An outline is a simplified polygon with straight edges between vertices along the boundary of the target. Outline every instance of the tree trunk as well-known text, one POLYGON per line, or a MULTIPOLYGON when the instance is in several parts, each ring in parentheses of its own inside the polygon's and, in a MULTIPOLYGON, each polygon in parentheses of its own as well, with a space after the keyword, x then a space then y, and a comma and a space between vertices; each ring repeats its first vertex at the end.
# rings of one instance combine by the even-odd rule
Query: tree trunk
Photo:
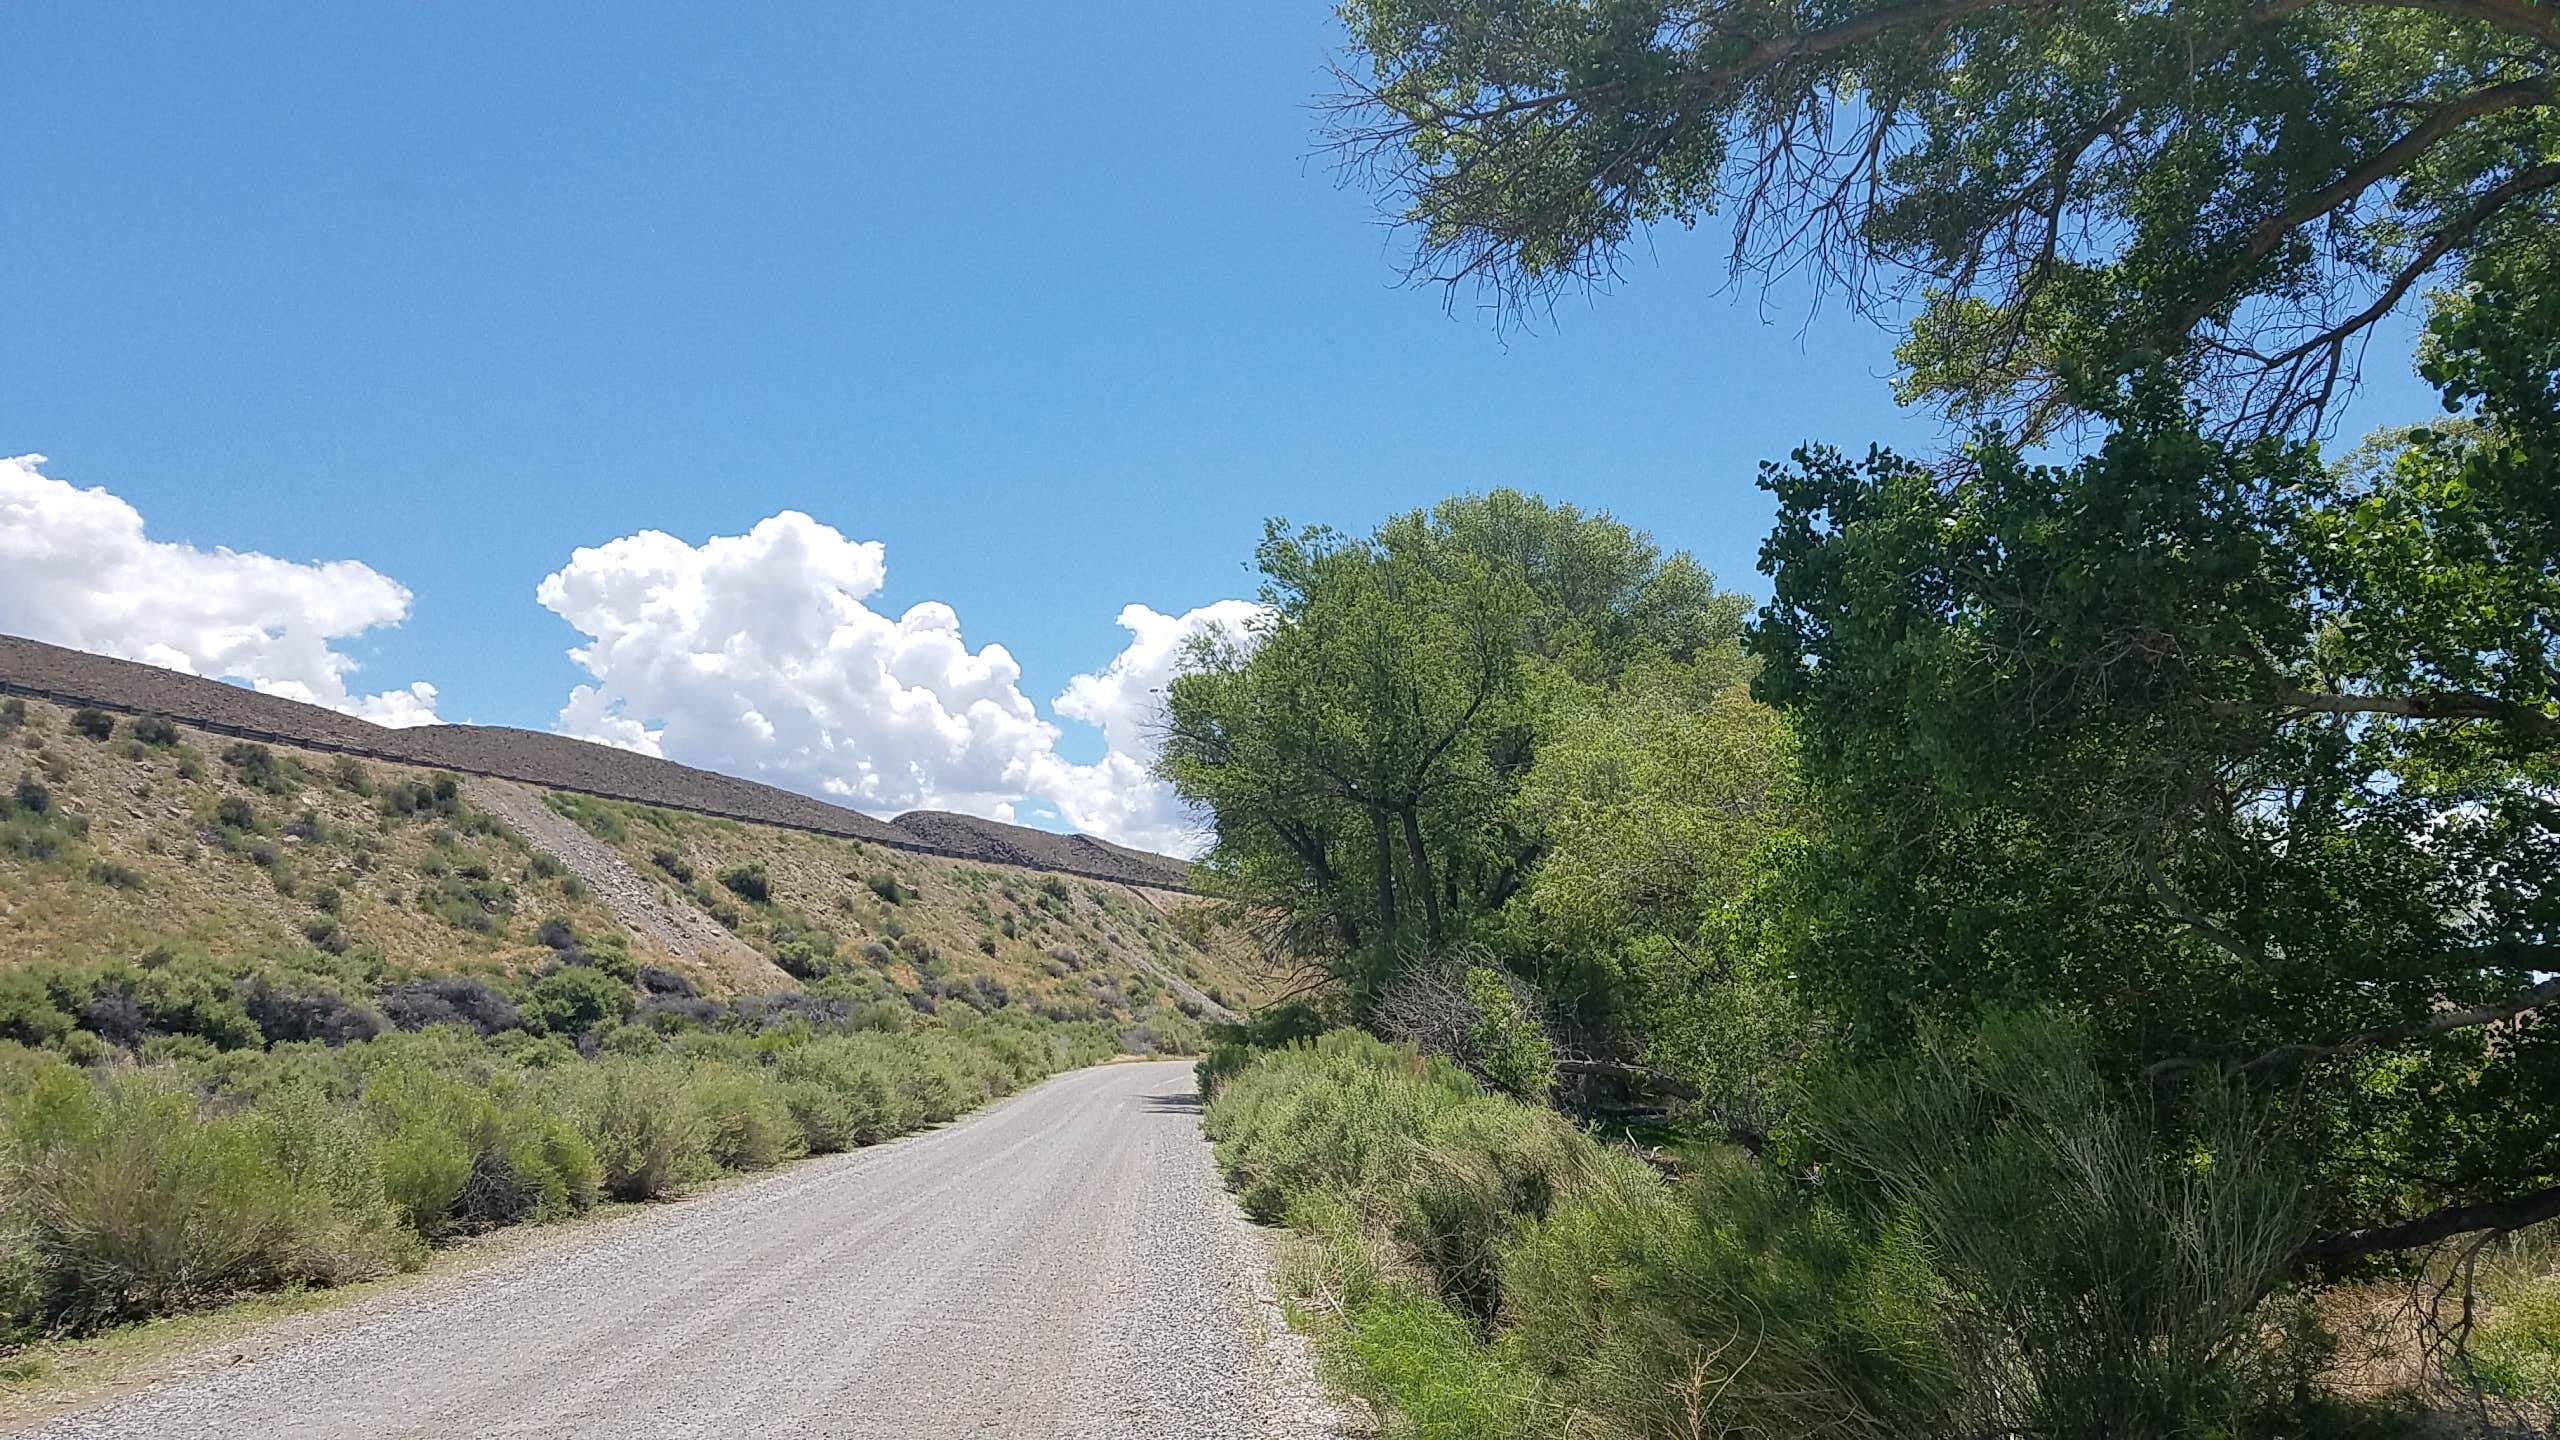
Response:
POLYGON ((1410 861, 1414 869, 1415 885, 1424 902, 1427 940, 1436 948, 1442 940, 1442 916, 1440 902, 1418 822, 1418 806, 1409 801, 1401 810, 1403 830, 1410 861))
POLYGON ((1378 910, 1382 932, 1390 944, 1398 927, 1398 919, 1395 877, 1394 850, 1386 813, 1381 809, 1371 809, 1374 837, 1375 875, 1378 897, 1378 910))

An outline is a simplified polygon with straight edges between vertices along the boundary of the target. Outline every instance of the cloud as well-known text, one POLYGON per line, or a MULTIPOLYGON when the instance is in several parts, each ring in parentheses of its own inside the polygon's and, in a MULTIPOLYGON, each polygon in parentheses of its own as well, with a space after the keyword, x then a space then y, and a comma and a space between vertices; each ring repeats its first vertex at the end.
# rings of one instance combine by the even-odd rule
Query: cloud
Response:
POLYGON ((972 649, 951 606, 928 600, 891 617, 867 604, 887 583, 885 548, 789 510, 760 521, 744 535, 715 536, 698 545, 652 530, 580 550, 538 586, 537 599, 588 638, 569 653, 592 680, 573 689, 556 722, 561 732, 815 794, 882 815, 933 807, 1011 821, 1026 802, 1051 804, 1075 827, 1149 848, 1180 844, 1191 825, 1168 792, 1146 772, 1155 755, 1146 727, 1186 636, 1206 624, 1243 621, 1255 607, 1228 601, 1172 618, 1135 605, 1121 613, 1133 642, 1102 671, 1077 676, 1054 704, 1059 714, 1100 727, 1110 749, 1095 765, 1070 764, 1055 752, 1060 732, 1020 689, 1021 667, 1001 644, 972 649))
POLYGON ((971 651, 950 606, 922 602, 893 619, 863 604, 886 583, 885 552, 878 542, 855 542, 804 514, 783 511, 743 535, 714 537, 698 547, 653 530, 578 551, 536 591, 540 602, 590 638, 570 654, 595 681, 574 689, 558 720, 562 732, 759 779, 881 813, 924 807, 957 809, 1008 820, 1057 735, 1018 688, 1020 668, 1001 645, 971 651))
POLYGON ((333 642, 406 619, 411 592, 364 564, 346 560, 304 564, 225 548, 207 549, 148 539, 140 512, 104 488, 81 489, 41 473, 44 455, 0 458, 0 631, 203 676, 246 682, 262 692, 318 704, 390 726, 435 723, 435 687, 422 682, 368 696, 351 692, 347 682, 358 662, 333 648, 333 642))
POLYGON ((1240 644, 1250 644, 1267 607, 1241 600, 1222 600, 1175 617, 1135 603, 1123 608, 1117 621, 1133 638, 1102 672, 1076 675, 1052 704, 1059 714, 1099 727, 1108 746, 1104 759, 1091 766, 1061 765, 1045 779, 1044 790, 1074 828, 1141 848, 1189 855, 1202 845, 1201 817, 1180 801, 1169 785, 1153 777, 1165 696, 1194 637, 1224 630, 1240 644))

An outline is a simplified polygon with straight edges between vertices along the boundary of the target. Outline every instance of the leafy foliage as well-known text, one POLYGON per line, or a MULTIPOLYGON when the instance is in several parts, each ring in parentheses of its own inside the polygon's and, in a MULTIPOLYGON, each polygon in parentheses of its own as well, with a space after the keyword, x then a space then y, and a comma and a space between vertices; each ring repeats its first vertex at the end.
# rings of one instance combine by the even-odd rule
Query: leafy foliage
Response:
POLYGON ((2551 786, 2555 753, 2549 495, 2500 484, 2521 455, 2506 438, 2552 424, 2506 386, 2492 390, 2479 437, 2416 436, 2387 467, 2339 479, 2298 448, 2211 442, 2156 384, 2130 393, 2118 432, 2086 462, 2042 468, 1993 443, 1953 483, 1895 458, 1810 451, 1768 477, 1783 511, 1767 553, 1779 594, 1753 644, 1768 661, 1760 692, 1794 717, 1820 841, 1798 852, 1794 888, 1814 913, 1795 952, 1806 985, 1864 1048, 1895 1045, 1923 1015, 1961 1016, 1982 1003, 2051 1007, 2089 1020, 2117 1075, 2160 1079, 2213 1070, 2306 1086, 2290 1111, 2320 1152, 2332 1226, 2355 1230, 2461 1204, 2545 1205, 2560 1185, 2560 1052, 2541 1016, 2560 832, 2551 786), (2423 553, 2439 545, 2490 552, 2471 564, 2423 553))
POLYGON ((2560 41, 2549 7, 2532 1, 2243 4, 2198 0, 2142 7, 1977 0, 1592 5, 1562 0, 1351 0, 1341 7, 1366 73, 1347 73, 1336 136, 1416 234, 1418 276, 1526 298, 1569 280, 1607 281, 1616 255, 1649 226, 1728 215, 1736 272, 1836 280, 1880 312, 1918 301, 1902 352, 1905 396, 2017 419, 2030 436, 2149 361, 2171 362, 2245 435, 2316 427, 2353 367, 2354 346, 2441 266, 2548 251, 2560 193, 2552 70, 2560 41))
POLYGON ((1273 619, 1253 650, 1211 641, 1171 689, 1162 772, 1215 819, 1216 842, 1202 864, 1209 881, 1231 897, 1282 916, 1288 944, 1345 979, 1364 1005, 1383 992, 1409 953, 1428 953, 1479 935, 1522 888, 1548 844, 1541 816, 1520 802, 1520 787, 1540 757, 1551 711, 1667 666, 1705 690, 1735 677, 1742 602, 1720 592, 1686 555, 1664 556, 1649 538, 1609 518, 1502 490, 1392 519, 1366 541, 1272 524, 1258 554, 1273 619))

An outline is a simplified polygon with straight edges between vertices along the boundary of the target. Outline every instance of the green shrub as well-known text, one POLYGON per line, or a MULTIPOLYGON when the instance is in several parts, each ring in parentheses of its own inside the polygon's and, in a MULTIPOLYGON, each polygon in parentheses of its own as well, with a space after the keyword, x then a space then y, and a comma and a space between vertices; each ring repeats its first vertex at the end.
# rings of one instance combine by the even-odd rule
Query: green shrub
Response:
POLYGON ((601 1188, 602 1170, 589 1143, 528 1078, 500 1073, 483 1083, 427 1065, 397 1064, 376 1073, 366 1086, 365 1103, 383 1132, 385 1186, 410 1226, 429 1237, 575 1213, 590 1207, 601 1188))
POLYGON ((10 1213, 33 1251, 44 1311, 54 1324, 76 1329, 201 1306, 243 1291, 289 1284, 334 1284, 384 1273, 410 1258, 367 1146, 342 1115, 306 1093, 240 1113, 200 1116, 194 1096, 158 1073, 128 1073, 95 1080, 67 1066, 47 1069, 9 1108, 10 1213))
POLYGON ((616 1056, 595 1063, 584 1078, 577 1122, 598 1163, 603 1192, 619 1200, 658 1199, 717 1172, 710 1150, 710 1127, 689 1095, 683 1066, 663 1059, 616 1056))
MULTIPOLYGON (((1349 1390, 1391 1408, 1399 1433, 1420 1440, 1489 1440, 1551 1433, 1537 1426, 1531 1386, 1511 1362, 1507 1351, 1483 1344, 1475 1324, 1454 1309, 1408 1290, 1389 1286, 1348 1304, 1338 1326, 1338 1342, 1329 1353, 1331 1376, 1349 1390)), ((1661 1434, 1717 1434, 1702 1430, 1661 1434)))
POLYGON ((814 1153, 877 1143, 921 1123, 922 1116, 897 1081, 899 1042, 865 1038, 820 1040, 786 1050, 776 1056, 776 1073, 784 1080, 793 1114, 800 1121, 808 1148, 814 1153))
POLYGON ((0 854, 37 862, 78 857, 78 843, 88 834, 87 818, 71 813, 57 801, 50 789, 31 775, 21 775, 12 791, 0 797, 0 854))
POLYGON ((514 910, 517 895, 512 885, 489 875, 484 867, 470 866, 430 875, 415 896, 420 909, 459 929, 478 934, 495 934, 514 910))
POLYGON ((69 720, 70 730, 94 741, 105 741, 112 736, 115 724, 113 717, 102 710, 85 707, 74 711, 69 720))
POLYGON ((1516 1323, 1507 1336, 1552 1405, 1626 1418, 1638 1430, 1678 1434, 1703 1394, 1715 1397, 1717 1419, 1743 1434, 1970 1434, 1959 1421, 1959 1365, 1942 1324, 1947 1293, 1916 1236, 1906 1229, 1871 1230, 1808 1196, 1736 1150, 1704 1153, 1691 1183, 1676 1190, 1630 1159, 1600 1166, 1540 1223, 1515 1233, 1501 1252, 1506 1312, 1516 1323))
POLYGON ((575 1037, 609 1020, 626 1019, 637 1000, 629 983, 590 966, 564 966, 536 980, 528 989, 522 1009, 525 1020, 535 1028, 550 1034, 575 1037))
MULTIPOLYGON (((905 1014, 799 994, 705 1010, 761 1032, 687 1030, 679 1055, 647 1030, 607 1028, 591 1062, 562 1040, 481 1036, 514 1015, 482 982, 451 976, 408 981, 383 995, 384 1011, 437 1028, 339 1044, 256 1048, 261 1024, 287 1038, 333 1038, 331 1016, 360 1012, 309 973, 227 970, 163 950, 134 965, 0 969, 0 1033, 25 1035, 64 1053, 99 1054, 98 1034, 140 1051, 145 1065, 90 1075, 20 1044, 0 1041, 0 1345, 36 1329, 92 1327, 282 1285, 339 1283, 414 1260, 423 1241, 575 1213, 604 1195, 646 1200, 728 1168, 745 1170, 880 1139, 951 1116, 1062 1067, 1102 1059, 1110 1047, 1098 1029, 990 1021, 928 1034, 883 1033, 905 1014)), ((576 964, 557 974, 610 979, 576 964)))
POLYGON ((145 887, 145 878, 139 871, 120 862, 102 859, 91 863, 87 875, 91 882, 126 891, 137 891, 145 887))
POLYGON ((161 748, 171 747, 179 743, 180 733, 175 723, 165 716, 147 714, 136 718, 131 722, 130 731, 132 738, 146 745, 161 748))
POLYGON ((223 749, 220 758, 233 772, 240 783, 275 795, 289 795, 300 788, 302 776, 300 764, 290 759, 280 759, 265 745, 250 741, 235 741, 223 749))
POLYGON ((707 1147, 712 1160, 723 1169, 738 1171, 765 1169, 808 1152, 806 1138, 789 1105, 785 1087, 757 1069, 716 1063, 697 1071, 689 1084, 690 1096, 707 1126, 707 1147))
POLYGON ((550 791, 544 793, 544 800, 554 811, 574 821, 608 843, 618 843, 626 838, 627 829, 622 820, 606 802, 565 792, 550 791))
POLYGON ((460 1198, 474 1168, 475 1152, 463 1133, 442 1116, 423 1114, 403 1115, 391 1121, 379 1155, 386 1195, 405 1224, 422 1236, 433 1238, 446 1233, 456 1221, 460 1198))
POLYGON ((2257 1306, 2289 1277, 2292 1256, 2311 1236, 2310 1189, 2259 1111, 2221 1086, 2201 1086, 2172 1143, 2151 1109, 2120 1098, 2099 1074, 2077 1029, 2048 1019, 1998 1016, 1972 1031, 1931 1034, 1912 1058, 1843 1070, 1818 1078, 1800 1120, 1806 1138, 1877 1224, 1908 1224, 1928 1248, 1951 1296, 1941 1314, 1965 1354, 2008 1357, 2007 1365, 1974 1381, 1990 1424, 2020 1432, 2071 1435, 2248 1432, 2239 1418, 2283 1387, 2289 1351, 2257 1306))
POLYGON ((28 1047, 57 1048, 78 1030, 78 1019, 47 979, 46 975, 31 967, 0 968, 0 1040, 28 1047))
POLYGON ((396 781, 382 788, 380 807, 386 816, 402 818, 432 818, 455 819, 463 814, 458 777, 448 774, 438 774, 427 780, 404 779, 396 781))
POLYGON ((1935 1282, 1912 1245, 1881 1245, 1855 1228, 1800 1212, 1794 1194, 1747 1163, 1729 1174, 1721 1157, 1703 1157, 1716 1178, 1682 1194, 1636 1160, 1602 1150, 1547 1111, 1489 1094, 1449 1064, 1355 1034, 1338 1033, 1276 1053, 1228 1045, 1207 1122, 1222 1162, 1252 1212, 1311 1232, 1319 1241, 1310 1288, 1335 1298, 1320 1320, 1338 1379, 1390 1409, 1416 1435, 1548 1434, 1569 1414, 1597 1435, 1924 1435, 1947 1407, 1946 1363, 1927 1305, 1935 1282))
MULTIPOLYGON (((1449 1065, 1348 1033, 1276 1052, 1219 1051, 1207 1120, 1221 1163, 1256 1216, 1283 1219, 1317 1240, 1302 1283, 1336 1373, 1416 1434, 2257 1436, 2389 1432, 2389 1417, 2351 1413, 2320 1397, 2312 1379, 2325 1352, 2306 1306, 2268 1305, 2307 1229, 2304 1182, 2246 1100, 2209 1085, 2168 1130, 2156 1106, 2130 1104, 2099 1079, 2075 1031, 2046 1021, 1995 1019, 1976 1032, 1935 1036, 1914 1055, 1820 1073, 1793 1109, 1786 1170, 1725 1147, 1693 1154, 1681 1185, 1568 1129, 1550 1113, 1488 1094, 1449 1065)), ((2530 1302, 2511 1308, 2517 1355, 2531 1356, 2538 1315, 2530 1302)))
POLYGON ((695 872, 687 861, 673 848, 659 847, 651 851, 650 859, 654 866, 681 884, 690 885, 695 881, 695 872))
POLYGON ((749 862, 725 868, 719 874, 718 878, 721 885, 742 899, 759 904, 770 902, 771 897, 770 881, 764 866, 759 862, 749 862))

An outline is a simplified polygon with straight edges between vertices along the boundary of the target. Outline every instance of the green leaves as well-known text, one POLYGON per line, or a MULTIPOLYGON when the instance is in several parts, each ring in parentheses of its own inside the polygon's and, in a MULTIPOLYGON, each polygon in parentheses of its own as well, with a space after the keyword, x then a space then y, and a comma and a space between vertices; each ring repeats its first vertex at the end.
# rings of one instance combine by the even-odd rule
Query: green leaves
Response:
POLYGON ((2306 1086, 2295 1119, 2318 1138, 2337 1215, 2395 1214, 2552 1183, 2560 1164, 2550 1133, 2560 1076, 2533 1010, 2495 1032, 2439 1017, 2515 997, 2555 963, 2548 939, 2560 917, 2560 821, 2551 781, 2560 750, 2560 557, 2544 473, 2555 346, 2515 332, 2541 322, 2524 300, 2496 315, 2457 299, 2438 331, 2434 371, 2481 403, 2481 418, 2407 434, 2334 474, 2305 447, 2212 441, 2166 381, 2139 381, 2113 402, 2113 433, 2086 460, 2039 467, 1992 438, 1937 472, 1878 453, 1859 463, 1819 450, 1767 475, 1782 512, 1765 554, 1777 597, 1754 631, 1762 697, 1785 708, 1800 740, 1809 819, 1785 885, 1807 912, 1793 954, 1809 993, 1862 1049, 1899 1049, 1930 1016, 1959 1022, 1984 1005, 2049 1008, 2087 1021, 2105 1063, 2126 1079, 2224 1068, 2306 1086))
POLYGON ((2313 432, 2353 373, 2353 346, 2449 261, 2548 253, 2560 188, 2553 66, 2560 34, 2540 4, 2316 3, 2023 4, 2010 0, 1720 0, 1678 5, 1537 0, 1350 0, 1341 10, 1370 73, 1347 77, 1334 131, 1346 155, 1416 234, 1415 276, 1532 303, 1566 282, 1612 278, 1617 254, 1647 226, 1728 214, 1736 274, 1813 274, 1908 327, 1901 391, 1964 418, 2000 418, 2035 439, 2104 398, 2114 379, 2165 363, 2238 434, 2313 432))
POLYGON ((1324 956, 1359 995, 1371 995, 1396 967, 1399 947, 1436 948, 1482 930, 1526 883, 1546 845, 1544 808, 1520 798, 1550 732, 1549 710, 1580 694, 1606 695, 1633 675, 1677 670, 1700 701, 1740 675, 1741 598, 1721 593, 1687 555, 1663 556, 1649 538, 1613 520, 1506 490, 1392 518, 1367 541, 1272 523, 1257 554, 1275 619, 1251 653, 1205 647, 1171 691, 1162 772, 1216 818, 1217 842, 1203 863, 1213 884, 1285 917, 1285 937, 1298 952, 1324 956))

